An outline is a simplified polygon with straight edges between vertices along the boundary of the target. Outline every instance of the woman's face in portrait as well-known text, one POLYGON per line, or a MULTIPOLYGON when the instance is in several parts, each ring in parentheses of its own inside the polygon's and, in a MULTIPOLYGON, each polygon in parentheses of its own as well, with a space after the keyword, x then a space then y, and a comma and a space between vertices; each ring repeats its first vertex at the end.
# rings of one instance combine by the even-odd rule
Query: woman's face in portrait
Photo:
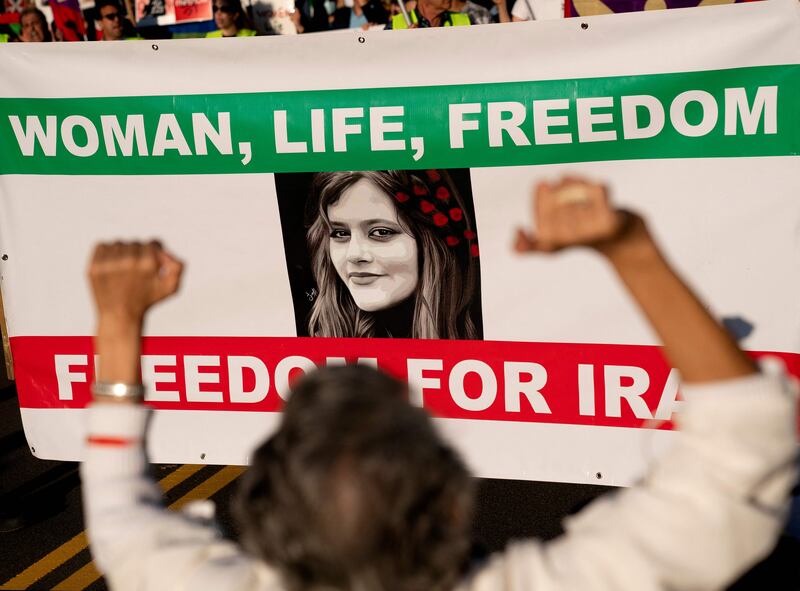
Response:
POLYGON ((356 305, 364 311, 372 312, 390 308, 404 301, 414 293, 418 283, 418 252, 416 240, 400 224, 397 210, 391 198, 372 182, 366 179, 361 179, 342 193, 339 199, 326 210, 331 226, 329 248, 331 260, 339 276, 347 287, 356 305))

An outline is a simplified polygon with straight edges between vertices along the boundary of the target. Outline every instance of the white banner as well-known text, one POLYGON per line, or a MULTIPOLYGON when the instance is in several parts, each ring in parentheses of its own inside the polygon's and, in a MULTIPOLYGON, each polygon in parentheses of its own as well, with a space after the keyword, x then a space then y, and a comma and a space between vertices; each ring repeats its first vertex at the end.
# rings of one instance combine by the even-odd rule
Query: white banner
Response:
POLYGON ((479 476, 623 485, 631 483, 672 440, 670 417, 681 409, 676 377, 663 360, 655 336, 604 262, 587 250, 546 257, 518 257, 510 247, 515 227, 531 224, 531 189, 538 182, 573 174, 608 183, 616 204, 643 213, 670 260, 752 354, 777 353, 800 374, 800 278, 797 254, 800 130, 800 14, 794 0, 481 27, 278 38, 76 44, 51 49, 27 43, 0 48, 0 238, 2 288, 27 439, 38 457, 77 461, 83 451, 83 414, 92 377, 93 310, 83 274, 94 242, 158 238, 188 264, 179 296, 154 309, 146 325, 143 371, 155 413, 149 451, 154 462, 239 464, 274 426, 291 378, 315 365, 357 361, 376 364, 412 384, 412 402, 427 407, 479 476), (368 273, 352 284, 337 266, 337 223, 351 229, 363 221, 347 199, 327 196, 339 186, 367 188, 370 212, 386 211, 413 239, 387 256, 392 226, 370 233, 370 256, 389 278, 377 297, 368 273), (418 309, 423 296, 437 310, 424 322, 418 309), (336 224, 320 243, 321 213, 336 224))

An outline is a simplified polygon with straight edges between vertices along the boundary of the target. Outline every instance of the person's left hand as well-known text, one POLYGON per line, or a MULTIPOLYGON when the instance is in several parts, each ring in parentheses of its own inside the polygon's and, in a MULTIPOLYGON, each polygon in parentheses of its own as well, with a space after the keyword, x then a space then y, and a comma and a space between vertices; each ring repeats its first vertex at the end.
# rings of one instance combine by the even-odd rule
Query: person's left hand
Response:
POLYGON ((175 257, 163 249, 158 242, 153 241, 145 244, 136 242, 130 243, 117 242, 100 244, 96 247, 89 267, 88 274, 98 314, 101 319, 108 318, 134 323, 141 323, 147 310, 156 303, 168 297, 177 291, 184 265, 175 257))

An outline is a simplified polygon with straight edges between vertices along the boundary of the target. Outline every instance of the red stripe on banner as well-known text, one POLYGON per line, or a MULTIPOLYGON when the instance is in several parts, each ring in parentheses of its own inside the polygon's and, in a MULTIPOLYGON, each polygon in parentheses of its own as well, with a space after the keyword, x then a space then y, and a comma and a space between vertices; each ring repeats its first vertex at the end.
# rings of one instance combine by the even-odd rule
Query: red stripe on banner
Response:
POLYGON ((87 444, 93 445, 119 447, 124 447, 132 445, 138 442, 138 439, 133 439, 118 437, 96 436, 89 436, 87 439, 87 444))
MULTIPOLYGON (((658 347, 631 345, 424 340, 243 337, 150 337, 143 339, 143 379, 151 384, 146 395, 147 403, 158 409, 279 412, 290 381, 316 365, 352 363, 362 359, 413 385, 412 392, 421 392, 421 404, 437 417, 463 419, 671 429, 668 419, 680 403, 676 382, 658 347)), ((92 337, 13 337, 11 341, 20 405, 24 408, 83 408, 91 399, 89 387, 94 377, 92 337)), ((774 355, 783 359, 790 373, 800 377, 800 353, 751 352, 752 356, 774 355)))

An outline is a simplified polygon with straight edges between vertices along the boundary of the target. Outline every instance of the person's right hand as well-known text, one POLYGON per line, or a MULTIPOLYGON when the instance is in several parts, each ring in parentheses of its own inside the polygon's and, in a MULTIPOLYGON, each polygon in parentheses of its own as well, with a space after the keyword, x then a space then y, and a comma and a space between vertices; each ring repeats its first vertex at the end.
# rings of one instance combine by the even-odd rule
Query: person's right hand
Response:
POLYGON ((142 321, 145 313, 151 306, 175 293, 179 287, 183 264, 171 254, 164 250, 157 241, 146 243, 124 243, 120 242, 99 244, 95 250, 89 267, 88 274, 98 313, 101 319, 110 318, 137 323, 142 321))
POLYGON ((610 203, 606 186, 581 179, 565 178, 554 184, 540 182, 534 192, 533 203, 535 215, 535 232, 518 228, 514 245, 517 252, 553 252, 573 246, 587 246, 603 249, 622 237, 632 225, 641 221, 631 214, 614 208, 610 203))

